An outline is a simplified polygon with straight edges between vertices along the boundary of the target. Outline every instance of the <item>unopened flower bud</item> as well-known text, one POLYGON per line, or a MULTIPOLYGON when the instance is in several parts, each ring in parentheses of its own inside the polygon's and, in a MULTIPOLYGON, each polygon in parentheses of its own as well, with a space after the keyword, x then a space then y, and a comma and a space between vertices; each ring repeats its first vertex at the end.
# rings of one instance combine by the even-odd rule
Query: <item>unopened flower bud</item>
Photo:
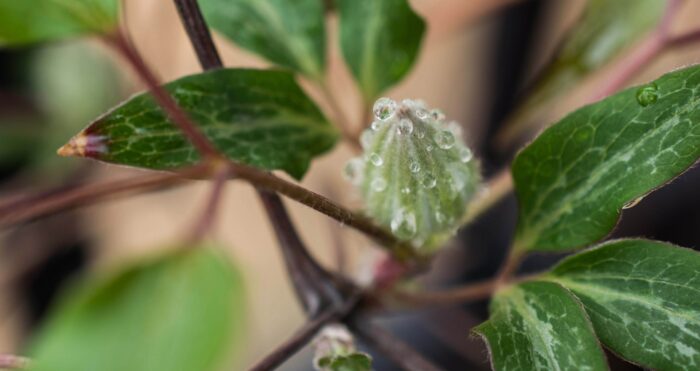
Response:
POLYGON ((358 187, 364 199, 367 214, 392 231, 399 239, 412 242, 415 247, 428 250, 456 230, 469 202, 472 198, 480 181, 479 168, 470 149, 462 142, 461 127, 454 122, 446 123, 444 114, 439 110, 431 110, 420 101, 406 100, 399 103, 387 98, 380 98, 374 106, 374 121, 361 137, 364 153, 362 157, 351 160, 345 170, 346 177, 358 187))

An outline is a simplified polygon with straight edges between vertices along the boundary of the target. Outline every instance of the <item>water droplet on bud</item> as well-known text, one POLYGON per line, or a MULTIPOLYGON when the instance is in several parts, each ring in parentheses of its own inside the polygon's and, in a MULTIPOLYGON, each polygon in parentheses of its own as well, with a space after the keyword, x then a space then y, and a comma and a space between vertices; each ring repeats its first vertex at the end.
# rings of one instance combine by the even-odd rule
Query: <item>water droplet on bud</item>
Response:
POLYGON ((419 119, 423 121, 427 120, 429 117, 429 113, 426 109, 422 108, 416 108, 414 112, 415 116, 419 119))
POLYGON ((460 160, 464 163, 466 163, 472 160, 473 158, 473 152, 469 149, 465 147, 464 147, 459 150, 460 160))
POLYGON ((369 159, 372 164, 376 166, 382 166, 384 162, 381 156, 380 157, 377 153, 373 153, 369 155, 369 159))
POLYGON ((370 185, 371 189, 375 192, 382 192, 386 189, 387 185, 387 183, 385 179, 380 177, 373 179, 370 185))
POLYGON ((403 135, 411 135, 414 129, 413 123, 408 119, 404 118, 399 121, 399 123, 397 129, 398 134, 403 135))
POLYGON ((455 143, 455 137, 453 133, 447 130, 443 130, 437 133, 436 132, 434 139, 439 148, 445 149, 449 149, 453 147, 455 143))
POLYGON ((636 95, 637 102, 643 107, 646 107, 652 105, 657 101, 659 93, 658 90, 658 86, 654 83, 650 83, 640 88, 637 92, 636 95))
POLYGON ((391 229, 394 234, 401 239, 409 239, 413 237, 416 233, 417 229, 416 223, 416 219, 414 214, 401 209, 402 210, 397 211, 390 223, 391 229))
POLYGON ((411 173, 418 173, 421 169, 421 168, 419 163, 414 161, 415 162, 411 162, 409 166, 409 169, 411 173))
POLYGON ((345 178, 349 181, 354 184, 358 183, 361 177, 362 169, 365 163, 359 158, 353 158, 347 163, 344 169, 343 174, 345 178))
POLYGON ((432 174, 428 173, 429 174, 424 175, 421 181, 424 187, 428 188, 426 189, 431 189, 435 187, 437 183, 436 179, 435 178, 432 174))
POLYGON ((393 117, 397 110, 397 103, 393 100, 389 98, 384 97, 377 100, 373 107, 373 111, 374 115, 377 120, 386 121, 393 117))
POLYGON ((382 123, 378 121, 373 121, 370 126, 373 131, 376 131, 380 129, 382 125, 382 123))

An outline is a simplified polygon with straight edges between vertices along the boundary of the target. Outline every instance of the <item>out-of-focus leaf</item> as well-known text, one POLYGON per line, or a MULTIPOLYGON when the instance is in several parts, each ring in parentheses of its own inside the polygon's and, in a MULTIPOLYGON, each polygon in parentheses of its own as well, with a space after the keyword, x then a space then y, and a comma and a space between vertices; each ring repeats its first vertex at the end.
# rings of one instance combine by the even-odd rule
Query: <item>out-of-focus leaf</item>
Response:
POLYGON ((303 73, 313 78, 322 79, 325 68, 325 34, 323 1, 316 0, 199 0, 200 4, 207 20, 211 26, 242 47, 264 57, 274 63, 303 73))
MULTIPOLYGON (((239 69, 220 69, 182 78, 165 85, 175 100, 189 115, 219 150, 231 159, 268 170, 282 169, 299 180, 304 175, 312 158, 332 148, 338 137, 336 129, 330 125, 320 111, 295 82, 292 74, 284 71, 239 69)), ((197 163, 199 156, 197 151, 171 122, 149 94, 139 94, 94 122, 69 142, 61 151, 65 154, 79 155, 113 163, 156 169, 173 169, 197 163)))
POLYGON ((0 46, 7 45, 21 45, 64 38, 89 33, 108 33, 117 27, 118 18, 119 0, 0 0, 0 46))
POLYGON ((580 299, 589 315, 598 336, 605 345, 624 358, 648 368, 662 370, 700 369, 700 254, 695 251, 659 242, 643 240, 619 240, 610 242, 567 258, 554 268, 546 278, 565 286, 580 299))
POLYGON ((605 356, 596 338, 591 325, 581 305, 573 295, 558 284, 535 281, 517 285, 496 294, 491 305, 489 320, 473 330, 485 338, 489 348, 493 368, 498 371, 527 370, 607 370, 605 356))
POLYGON ((174 252, 153 261, 133 267, 111 277, 90 282, 68 296, 51 318, 34 343, 32 371, 196 371, 219 370, 229 360, 231 350, 240 343, 244 321, 243 289, 240 275, 222 256, 204 247, 194 247, 188 250, 174 252))
POLYGON ((551 100, 568 91, 590 74, 618 55, 656 25, 662 16, 666 1, 658 0, 589 0, 581 18, 564 41, 551 64, 541 73, 541 77, 535 84, 527 99, 513 116, 499 140, 509 142, 527 126, 535 124, 538 118, 551 100))
POLYGON ((607 235, 615 227, 622 208, 673 179, 694 164, 700 157, 700 66, 694 66, 669 73, 644 86, 631 88, 598 102, 575 111, 545 131, 518 155, 513 164, 513 176, 520 210, 515 245, 520 250, 553 250, 572 249, 593 243, 607 235))
POLYGON ((343 56, 359 85, 367 102, 371 102, 389 87, 399 82, 408 72, 414 63, 419 51, 425 28, 425 22, 410 7, 406 0, 337 0, 336 4, 340 17, 340 43, 343 56))
POLYGON ((23 163, 32 158, 33 152, 37 147, 40 140, 36 134, 39 125, 34 122, 36 118, 32 117, 0 117, 0 167, 7 165, 13 165, 19 162, 23 163))

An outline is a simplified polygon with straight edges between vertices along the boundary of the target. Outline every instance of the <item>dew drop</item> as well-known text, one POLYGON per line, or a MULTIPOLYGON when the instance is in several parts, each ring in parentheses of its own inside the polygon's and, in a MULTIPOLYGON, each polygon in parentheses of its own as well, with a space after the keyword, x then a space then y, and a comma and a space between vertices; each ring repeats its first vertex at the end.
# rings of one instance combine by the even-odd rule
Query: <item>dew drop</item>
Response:
POLYGON ((376 153, 373 153, 369 155, 369 159, 372 164, 376 166, 382 166, 384 162, 381 156, 376 153))
POLYGON ((381 177, 380 177, 373 179, 370 185, 372 191, 377 192, 382 192, 387 188, 387 184, 385 179, 381 177))
POLYGON ((411 191, 410 187, 404 187, 401 189, 401 193, 403 194, 407 194, 406 195, 411 193, 411 191))
POLYGON ((644 197, 639 197, 623 205, 622 209, 628 209, 632 208, 636 206, 642 201, 644 197))
POLYGON ((345 166, 343 171, 343 175, 346 179, 354 184, 359 183, 359 181, 364 163, 361 158, 354 158, 349 161, 345 166))
POLYGON ((659 93, 658 92, 658 86, 654 83, 650 83, 640 88, 637 92, 636 95, 637 102, 643 107, 646 107, 653 104, 657 101, 659 93))
POLYGON ((419 163, 414 161, 409 164, 409 169, 411 173, 418 173, 421 169, 421 167, 419 163))
POLYGON ((473 152, 468 148, 464 147, 460 149, 459 153, 460 159, 463 163, 467 163, 473 159, 473 152))
POLYGON ((397 110, 397 103, 393 100, 389 98, 383 97, 376 101, 373 107, 373 111, 374 115, 377 120, 386 121, 393 117, 397 110))
POLYGON ((430 116, 429 112, 424 108, 420 107, 419 107, 415 109, 414 113, 417 118, 423 121, 426 121, 430 116))
POLYGON ((424 175, 421 181, 424 187, 428 188, 426 189, 431 189, 435 187, 437 183, 436 179, 435 178, 432 174, 429 173, 424 175))
POLYGON ((435 134, 434 139, 439 148, 445 149, 449 149, 453 147, 455 143, 455 137, 453 133, 447 130, 443 130, 435 134))
POLYGON ((445 125, 445 128, 454 134, 454 136, 460 138, 462 137, 463 131, 462 127, 458 122, 454 121, 451 121, 445 125))
POLYGON ((433 146, 429 144, 430 145, 427 145, 425 149, 426 149, 427 152, 431 152, 433 150, 433 146))
POLYGON ((368 149, 372 141, 374 135, 372 131, 370 130, 364 130, 360 137, 360 143, 363 149, 366 150, 368 149))
POLYGON ((379 121, 373 121, 370 126, 373 131, 376 131, 380 129, 382 125, 383 124, 379 121))
POLYGON ((391 229, 394 234, 401 239, 409 239, 413 237, 416 233, 417 229, 416 223, 416 219, 415 215, 411 212, 407 212, 401 208, 394 216, 391 221, 391 229))
POLYGON ((414 128, 413 124, 410 119, 404 118, 399 121, 399 123, 397 129, 398 134, 403 135, 409 135, 413 133, 414 128))

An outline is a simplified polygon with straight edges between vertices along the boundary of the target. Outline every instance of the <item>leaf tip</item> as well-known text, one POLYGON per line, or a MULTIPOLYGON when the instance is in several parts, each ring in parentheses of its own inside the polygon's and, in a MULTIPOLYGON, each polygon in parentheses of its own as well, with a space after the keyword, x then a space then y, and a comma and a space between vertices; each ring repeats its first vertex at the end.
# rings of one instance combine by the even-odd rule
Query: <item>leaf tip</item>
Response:
POLYGON ((107 148, 104 142, 104 137, 101 136, 89 135, 83 132, 70 139, 69 142, 64 145, 57 150, 57 155, 64 157, 95 157, 96 154, 107 152, 107 148))

